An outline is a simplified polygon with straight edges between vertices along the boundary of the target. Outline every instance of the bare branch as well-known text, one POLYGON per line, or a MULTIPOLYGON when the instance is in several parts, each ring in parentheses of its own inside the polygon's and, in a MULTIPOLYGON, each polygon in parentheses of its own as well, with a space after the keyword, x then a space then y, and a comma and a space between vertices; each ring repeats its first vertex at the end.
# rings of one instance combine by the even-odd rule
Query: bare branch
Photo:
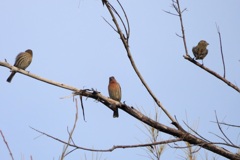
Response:
MULTIPOLYGON (((218 142, 211 142, 207 143, 197 145, 199 146, 201 146, 199 147, 204 148, 204 145, 208 144, 209 145, 219 145, 226 146, 234 148, 240 149, 240 147, 235 145, 232 145, 228 143, 218 142)), ((183 149, 184 148, 188 148, 188 146, 179 146, 175 147, 168 145, 172 148, 178 148, 183 149)), ((221 137, 211 132, 210 133, 214 135, 215 135, 220 138, 221 138, 221 137)), ((222 148, 223 150, 228 151, 226 149, 222 148)), ((176 143, 173 144, 178 145, 176 143)))
MULTIPOLYGON (((140 80, 147 90, 156 103, 164 112, 169 118, 172 122, 172 124, 178 128, 178 129, 183 130, 183 129, 174 119, 168 112, 157 98, 151 90, 145 81, 138 69, 132 57, 131 52, 129 48, 128 40, 126 40, 124 34, 123 34, 116 18, 114 14, 113 13, 112 8, 109 2, 106 5, 109 12, 112 17, 114 23, 117 29, 123 44, 126 50, 127 54, 132 66, 140 80)), ((114 12, 116 13, 115 10, 114 12)))
MULTIPOLYGON (((122 18, 115 8, 108 2, 108 4, 106 5, 110 7, 112 11, 115 11, 113 12, 117 15, 121 22, 124 28, 126 36, 130 36, 128 33, 128 31, 126 25, 123 20, 122 18)), ((120 2, 118 0, 119 6, 120 4, 121 9, 123 9, 123 11, 126 17, 126 14, 122 6, 120 2)), ((129 23, 128 20, 127 18, 127 23, 129 23)), ((128 26, 129 28, 129 24, 127 24, 128 26)), ((125 38, 124 34, 123 35, 125 38)), ((118 32, 119 34, 119 31, 118 32)), ((128 42, 128 39, 127 40, 128 42)))
MULTIPOLYGON (((213 75, 219 79, 223 81, 238 92, 240 92, 240 90, 237 86, 233 84, 229 81, 225 79, 225 65, 224 61, 222 48, 221 35, 219 29, 219 27, 218 29, 217 27, 220 41, 221 52, 222 58, 224 69, 224 74, 222 78, 220 75, 209 69, 208 69, 202 65, 201 65, 192 58, 190 56, 188 53, 186 42, 186 40, 184 28, 183 24, 182 15, 183 11, 186 11, 186 7, 182 12, 180 8, 179 0, 176 0, 175 2, 174 0, 172 5, 175 9, 179 16, 180 20, 181 27, 182 31, 182 37, 184 45, 186 55, 184 55, 184 58, 188 60, 201 68, 213 75)), ((178 36, 180 37, 179 34, 178 36)))
MULTIPOLYGON (((71 135, 71 130, 70 132, 68 126, 67 129, 68 135, 71 135)), ((70 137, 71 139, 72 144, 76 144, 75 143, 72 136, 70 137)))
MULTIPOLYGON (((185 131, 180 125, 167 111, 151 90, 143 78, 136 65, 130 51, 128 42, 130 35, 130 26, 128 18, 126 13, 121 3, 117 0, 117 1, 123 12, 127 22, 125 24, 123 19, 114 7, 106 0, 102 0, 103 5, 105 4, 109 11, 113 19, 114 24, 116 25, 116 29, 108 22, 104 19, 119 35, 127 52, 127 55, 136 73, 140 80, 156 103, 164 112, 172 122, 172 123, 177 129, 169 127, 151 119, 135 109, 134 108, 120 102, 115 101, 106 97, 102 95, 98 91, 88 89, 82 90, 66 85, 62 83, 52 81, 38 76, 17 68, 8 64, 6 60, 4 62, 0 62, 0 66, 3 66, 9 68, 14 71, 18 72, 33 78, 55 86, 73 91, 73 96, 78 95, 80 96, 81 104, 83 111, 83 117, 85 121, 84 106, 83 108, 82 96, 89 97, 96 100, 100 102, 109 108, 113 110, 112 104, 118 104, 119 108, 131 115, 137 119, 150 126, 158 131, 169 134, 179 138, 158 142, 154 139, 154 143, 141 144, 133 145, 121 145, 113 146, 112 148, 103 150, 104 149, 99 150, 93 149, 77 146, 74 142, 72 137, 75 129, 78 117, 78 110, 77 99, 76 102, 76 113, 75 118, 74 125, 70 133, 68 130, 69 137, 67 142, 54 137, 43 132, 37 130, 31 127, 34 130, 44 135, 62 143, 66 145, 65 146, 62 155, 62 159, 67 155, 77 149, 81 149, 89 151, 102 152, 110 152, 118 148, 127 148, 146 147, 150 147, 161 144, 165 144, 172 143, 180 141, 184 141, 188 143, 191 148, 194 145, 199 146, 199 149, 204 148, 211 151, 230 159, 240 159, 240 157, 235 155, 231 152, 213 144, 219 144, 239 148, 231 142, 222 130, 216 114, 217 123, 220 130, 224 136, 228 141, 220 137, 220 138, 226 142, 226 143, 213 143, 205 139, 201 136, 195 131, 188 126, 192 131, 200 137, 200 138, 192 134, 185 131), (122 24, 126 34, 123 34, 115 16, 116 14, 122 24), (67 149, 74 146, 74 149, 67 153, 67 149), (231 144, 227 143, 229 141, 231 144)), ((182 10, 180 9, 179 0, 173 1, 172 5, 178 14, 174 14, 170 12, 164 11, 167 13, 180 17, 180 20, 182 32, 182 36, 178 35, 183 41, 186 55, 183 57, 188 60, 203 69, 214 75, 220 79, 239 92, 240 92, 240 89, 225 79, 225 66, 222 49, 221 35, 219 29, 218 30, 219 37, 222 57, 224 69, 224 73, 223 78, 214 72, 202 65, 201 65, 189 56, 187 48, 182 16, 182 13, 187 10, 186 8, 182 10)), ((5 139, 1 130, 0 131, 4 141, 7 147, 12 158, 13 159, 11 151, 5 139)), ((159 135, 155 135, 156 137, 159 135)))
POLYGON ((183 38, 183 36, 182 36, 177 33, 175 33, 178 37, 183 38))
POLYGON ((222 60, 224 73, 223 75, 224 79, 226 75, 225 65, 223 53, 222 47, 222 43, 220 30, 218 25, 216 24, 217 31, 219 36, 220 47, 222 60))
POLYGON ((221 139, 227 144, 229 144, 225 139, 218 135, 212 132, 208 132, 210 133, 221 139))
POLYGON ((182 139, 180 138, 172 139, 158 142, 142 144, 128 145, 116 145, 108 149, 94 149, 82 147, 75 145, 72 144, 59 139, 48 134, 38 130, 31 127, 30 128, 46 136, 55 140, 59 141, 59 142, 69 146, 73 147, 77 149, 80 149, 88 151, 99 152, 111 152, 116 149, 122 148, 123 149, 130 148, 134 148, 150 146, 158 145, 162 144, 166 144, 182 141, 182 139))
POLYGON ((178 16, 180 15, 173 13, 169 11, 163 10, 165 12, 171 15, 178 16))
MULTIPOLYGON (((240 125, 235 125, 222 122, 220 122, 217 124, 226 125, 227 126, 240 128, 240 125)), ((216 123, 218 122, 211 121, 211 122, 216 123)))
POLYGON ((202 139, 207 142, 211 142, 210 141, 203 137, 193 129, 186 123, 183 121, 186 126, 193 132, 197 135, 202 139))
POLYGON ((175 5, 173 0, 173 6, 178 14, 179 16, 181 28, 182 34, 182 38, 184 45, 186 56, 190 55, 188 53, 188 52, 185 33, 183 22, 182 13, 188 9, 185 8, 182 12, 181 10, 179 0, 176 0, 175 4, 176 3, 175 5))
POLYGON ((48 79, 43 78, 39 76, 32 74, 28 71, 23 70, 9 64, 10 63, 0 61, 0 66, 1 66, 11 69, 12 71, 16 71, 17 72, 33 78, 46 83, 62 88, 73 91, 80 91, 77 88, 63 84, 63 83, 56 82, 48 79))
MULTIPOLYGON (((225 143, 217 142, 213 142, 210 144, 217 144, 230 147, 240 149, 240 146, 235 145, 233 144, 234 145, 225 143)), ((240 157, 239 156, 239 158, 240 158, 240 157)))
POLYGON ((187 12, 187 8, 186 8, 182 10, 181 13, 185 12, 186 10, 187 12))
POLYGON ((103 17, 102 17, 107 24, 108 22, 108 24, 114 31, 118 33, 116 29, 103 17))
POLYGON ((76 105, 75 104, 76 108, 76 111, 74 124, 72 129, 69 135, 68 141, 69 142, 65 143, 65 147, 64 148, 61 156, 61 160, 63 160, 65 156, 69 154, 67 153, 66 155, 67 150, 67 149, 69 146, 69 145, 71 142, 74 131, 75 130, 78 118, 78 106, 77 99, 75 99, 76 105))
POLYGON ((185 54, 183 57, 194 64, 206 71, 216 77, 221 80, 228 85, 234 89, 238 92, 240 92, 240 88, 239 88, 235 85, 233 84, 229 81, 215 72, 204 66, 196 61, 188 55, 189 56, 185 56, 185 54))
POLYGON ((127 22, 127 27, 128 25, 127 29, 128 27, 126 34, 127 40, 129 40, 130 36, 130 24, 126 13, 125 10, 119 1, 120 0, 117 0, 117 1, 121 8, 124 14, 125 18, 127 22))
POLYGON ((185 33, 183 22, 182 13, 185 11, 187 11, 187 8, 186 8, 182 10, 181 10, 179 2, 179 0, 173 1, 175 0, 172 0, 172 6, 175 10, 177 13, 178 14, 173 13, 169 11, 165 11, 164 9, 164 13, 165 12, 172 15, 177 16, 179 17, 180 21, 182 36, 178 35, 180 34, 175 34, 179 37, 182 38, 184 45, 186 56, 190 55, 188 53, 188 52, 185 33))
POLYGON ((9 152, 11 159, 14 160, 14 158, 10 148, 7 141, 6 140, 2 131, 1 129, 0 131, 1 135, 6 146, 9 152))
POLYGON ((48 80, 32 74, 28 73, 27 71, 21 70, 13 66, 12 66, 5 62, 0 62, 0 65, 4 65, 6 67, 12 68, 18 72, 29 76, 39 80, 59 87, 74 91, 73 95, 80 95, 97 100, 99 102, 100 102, 113 111, 112 104, 118 105, 120 109, 121 109, 134 117, 147 124, 159 130, 160 131, 183 139, 183 141, 186 141, 194 145, 197 145, 223 156, 227 158, 240 160, 240 157, 238 157, 234 154, 213 144, 210 144, 187 132, 183 130, 175 129, 171 128, 167 126, 157 122, 144 115, 143 114, 132 107, 125 105, 127 104, 122 104, 109 98, 102 95, 101 93, 94 90, 87 89, 81 90, 64 84, 48 80))
POLYGON ((217 122, 218 127, 221 132, 226 139, 233 145, 234 145, 231 141, 226 135, 223 131, 221 127, 218 122, 218 119, 216 111, 215 110, 215 115, 217 122))

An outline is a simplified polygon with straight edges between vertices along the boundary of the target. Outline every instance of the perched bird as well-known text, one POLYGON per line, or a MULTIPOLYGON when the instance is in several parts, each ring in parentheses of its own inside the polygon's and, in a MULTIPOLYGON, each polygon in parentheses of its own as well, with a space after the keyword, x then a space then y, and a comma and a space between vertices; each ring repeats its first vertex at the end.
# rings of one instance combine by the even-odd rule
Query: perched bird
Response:
MULTIPOLYGON (((109 76, 109 81, 108 90, 110 98, 112 99, 120 102, 121 100, 121 88, 119 84, 113 76, 111 76, 110 78, 109 76)), ((115 105, 115 109, 113 115, 114 118, 119 117, 118 110, 118 109, 115 105)))
POLYGON ((192 48, 192 51, 197 61, 199 59, 203 60, 206 56, 208 53, 208 51, 207 46, 209 45, 205 40, 201 40, 198 44, 198 45, 192 48))
MULTIPOLYGON (((24 52, 19 53, 16 58, 14 66, 21 69, 25 70, 30 64, 32 60, 33 55, 32 50, 29 49, 24 52)), ((16 73, 15 71, 12 71, 11 75, 8 77, 7 82, 9 82, 9 84, 16 73)))

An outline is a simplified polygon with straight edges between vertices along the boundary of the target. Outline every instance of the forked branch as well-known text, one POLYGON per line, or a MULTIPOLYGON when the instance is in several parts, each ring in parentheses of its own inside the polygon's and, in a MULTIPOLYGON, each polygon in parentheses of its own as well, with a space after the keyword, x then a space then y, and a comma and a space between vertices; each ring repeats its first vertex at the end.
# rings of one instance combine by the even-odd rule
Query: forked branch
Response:
POLYGON ((229 81, 225 78, 226 71, 225 70, 225 65, 223 56, 222 45, 221 36, 218 26, 217 28, 219 36, 222 59, 224 69, 224 73, 223 76, 221 76, 215 72, 210 69, 206 67, 201 64, 200 64, 191 57, 188 52, 185 33, 184 28, 182 14, 186 9, 182 10, 181 11, 179 0, 172 0, 172 5, 175 10, 177 14, 169 12, 170 11, 164 11, 172 15, 177 15, 179 17, 180 21, 182 35, 178 36, 182 38, 185 50, 185 54, 186 53, 183 57, 187 60, 211 74, 221 80, 228 85, 238 92, 240 93, 240 88, 239 88, 235 85, 229 81))
MULTIPOLYGON (((120 39, 121 39, 127 53, 127 55, 135 72, 139 78, 140 80, 156 103, 164 112, 172 122, 173 125, 178 128, 178 129, 183 130, 183 129, 178 123, 168 112, 165 108, 157 98, 151 90, 150 88, 147 84, 143 77, 139 71, 135 63, 130 50, 129 45, 129 41, 124 37, 130 37, 130 32, 126 32, 127 35, 126 36, 123 34, 117 19, 115 16, 115 13, 119 18, 120 16, 120 15, 112 5, 108 1, 105 3, 108 10, 110 14, 117 29, 116 29, 118 34, 120 35, 120 39)), ((130 30, 130 27, 126 12, 125 11, 122 6, 121 3, 117 0, 123 11, 127 22, 127 25, 122 25, 124 26, 128 26, 129 30, 128 31, 130 30)), ((120 20, 122 22, 123 22, 121 17, 120 20)))

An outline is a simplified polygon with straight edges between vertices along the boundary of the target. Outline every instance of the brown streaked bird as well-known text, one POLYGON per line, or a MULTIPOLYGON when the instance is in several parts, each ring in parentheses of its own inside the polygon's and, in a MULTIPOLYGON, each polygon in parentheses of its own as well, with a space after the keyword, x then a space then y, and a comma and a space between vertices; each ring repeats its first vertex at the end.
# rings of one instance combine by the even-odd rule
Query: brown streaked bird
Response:
MULTIPOLYGON (((14 66, 21 69, 25 70, 31 63, 33 55, 33 54, 31 49, 29 49, 24 52, 19 53, 16 58, 15 61, 15 62, 14 66)), ((12 72, 8 78, 7 81, 8 82, 10 83, 12 79, 16 73, 17 72, 13 71, 12 72)))
POLYGON ((192 48, 192 51, 196 59, 196 60, 200 60, 198 59, 203 60, 205 58, 208 53, 207 45, 208 47, 209 43, 208 44, 205 40, 201 40, 198 44, 198 45, 192 48))
MULTIPOLYGON (((121 100, 121 89, 120 85, 116 80, 114 77, 115 76, 111 76, 110 78, 109 76, 109 81, 108 90, 110 98, 112 99, 120 102, 121 100)), ((115 108, 114 110, 113 117, 115 118, 119 117, 118 110, 118 109, 115 105, 114 108, 115 108)))

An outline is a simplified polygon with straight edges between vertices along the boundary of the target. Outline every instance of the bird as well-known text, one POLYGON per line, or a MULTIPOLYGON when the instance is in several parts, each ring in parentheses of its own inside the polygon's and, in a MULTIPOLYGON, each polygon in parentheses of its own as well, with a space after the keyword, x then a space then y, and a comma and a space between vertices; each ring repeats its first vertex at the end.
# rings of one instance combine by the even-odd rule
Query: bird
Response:
POLYGON ((208 47, 209 43, 208 44, 205 40, 201 40, 198 44, 198 45, 192 48, 192 51, 196 59, 196 60, 200 60, 198 59, 202 60, 203 63, 203 60, 206 56, 208 53, 207 45, 208 47))
MULTIPOLYGON (((18 54, 15 60, 14 66, 20 69, 21 69, 25 70, 31 63, 32 61, 33 53, 31 49, 28 49, 24 52, 22 52, 18 54)), ((8 78, 7 81, 8 82, 10 83, 12 79, 16 73, 17 72, 13 71, 12 72, 8 78)))
MULTIPOLYGON (((121 101, 121 87, 120 85, 116 80, 114 76, 110 76, 112 77, 109 77, 108 93, 109 93, 110 98, 119 102, 121 101)), ((118 111, 118 107, 117 109, 116 105, 113 113, 113 117, 115 118, 119 117, 118 111)))

